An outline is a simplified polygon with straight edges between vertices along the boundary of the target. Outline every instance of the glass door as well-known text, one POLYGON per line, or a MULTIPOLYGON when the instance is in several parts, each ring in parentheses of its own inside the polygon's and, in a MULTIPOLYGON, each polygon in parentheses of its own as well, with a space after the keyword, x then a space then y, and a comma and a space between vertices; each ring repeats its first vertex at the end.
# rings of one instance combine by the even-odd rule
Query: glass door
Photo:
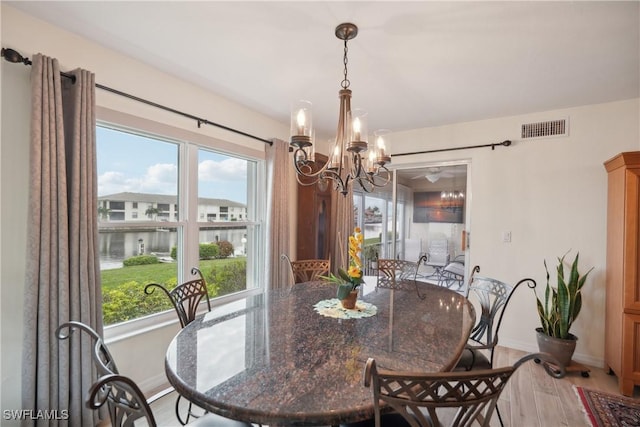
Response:
POLYGON ((468 189, 468 162, 460 162, 398 169, 394 170, 393 187, 396 207, 393 211, 395 218, 390 220, 390 226, 395 222, 397 239, 394 254, 396 258, 420 262, 418 280, 449 287, 451 289, 464 292, 468 273, 468 220, 469 216, 468 189))

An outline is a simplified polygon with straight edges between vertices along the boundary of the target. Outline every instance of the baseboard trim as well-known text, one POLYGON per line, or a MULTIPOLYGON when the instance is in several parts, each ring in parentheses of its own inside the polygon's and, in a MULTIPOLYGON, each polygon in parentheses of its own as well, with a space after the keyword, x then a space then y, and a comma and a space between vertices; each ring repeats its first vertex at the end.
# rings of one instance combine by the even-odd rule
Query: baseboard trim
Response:
POLYGON ((165 374, 161 374, 146 379, 137 383, 139 387, 146 397, 150 400, 153 398, 159 398, 173 390, 173 388, 168 382, 165 374), (170 391, 165 391, 168 389, 170 391))
MULTIPOLYGON (((526 342, 514 340, 501 340, 499 345, 503 347, 524 351, 530 353, 537 352, 539 351, 537 345, 526 342)), ((600 358, 596 358, 590 355, 585 354, 576 352, 574 355, 573 360, 580 363, 590 366, 600 368, 605 368, 604 359, 600 358)))
POLYGON ((168 387, 163 389, 153 394, 147 398, 147 402, 150 404, 163 397, 171 393, 176 390, 172 387, 170 386, 168 387))

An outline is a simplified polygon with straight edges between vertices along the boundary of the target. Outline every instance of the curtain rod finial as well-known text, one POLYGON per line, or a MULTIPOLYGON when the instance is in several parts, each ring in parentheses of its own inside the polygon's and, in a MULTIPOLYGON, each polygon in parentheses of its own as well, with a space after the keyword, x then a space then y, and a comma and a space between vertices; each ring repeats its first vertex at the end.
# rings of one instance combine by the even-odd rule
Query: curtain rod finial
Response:
POLYGON ((32 63, 29 59, 22 56, 21 54, 14 50, 9 48, 2 48, 0 52, 0 56, 4 57, 6 61, 13 63, 22 63, 26 65, 30 65, 32 63))

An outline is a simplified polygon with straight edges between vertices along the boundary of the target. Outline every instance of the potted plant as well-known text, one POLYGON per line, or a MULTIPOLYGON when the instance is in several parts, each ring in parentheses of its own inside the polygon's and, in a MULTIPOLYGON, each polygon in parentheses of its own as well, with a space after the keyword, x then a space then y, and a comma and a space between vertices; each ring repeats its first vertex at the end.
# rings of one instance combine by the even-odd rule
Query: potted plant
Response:
POLYGON ((592 268, 583 275, 579 271, 578 265, 579 259, 579 253, 577 253, 571 267, 568 278, 565 274, 565 255, 559 257, 556 269, 557 283, 556 288, 550 285, 550 274, 545 259, 544 263, 546 272, 547 282, 545 291, 544 302, 539 298, 534 288, 534 292, 537 302, 537 309, 542 327, 536 328, 539 351, 552 354, 564 366, 569 366, 574 352, 577 339, 570 331, 571 326, 578 316, 582 307, 582 289, 592 268))
POLYGON ((338 285, 337 292, 337 298, 341 300, 342 306, 347 309, 354 309, 356 304, 358 287, 364 282, 362 268, 361 251, 363 240, 363 236, 359 227, 356 227, 353 234, 349 238, 349 261, 348 270, 345 271, 342 267, 338 268, 338 276, 331 273, 327 276, 321 276, 326 280, 338 285))

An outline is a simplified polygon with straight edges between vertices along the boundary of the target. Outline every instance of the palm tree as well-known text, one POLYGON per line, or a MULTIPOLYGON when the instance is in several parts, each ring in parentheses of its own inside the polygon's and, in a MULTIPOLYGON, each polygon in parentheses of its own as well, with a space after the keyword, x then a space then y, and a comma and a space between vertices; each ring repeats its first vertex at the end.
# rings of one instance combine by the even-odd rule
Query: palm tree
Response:
POLYGON ((150 218, 156 219, 158 215, 162 213, 162 210, 156 207, 150 206, 152 207, 147 208, 145 212, 145 215, 150 218))
POLYGON ((100 206, 99 205, 98 210, 99 219, 109 219, 109 215, 111 211, 111 209, 110 209, 105 206, 100 206))

